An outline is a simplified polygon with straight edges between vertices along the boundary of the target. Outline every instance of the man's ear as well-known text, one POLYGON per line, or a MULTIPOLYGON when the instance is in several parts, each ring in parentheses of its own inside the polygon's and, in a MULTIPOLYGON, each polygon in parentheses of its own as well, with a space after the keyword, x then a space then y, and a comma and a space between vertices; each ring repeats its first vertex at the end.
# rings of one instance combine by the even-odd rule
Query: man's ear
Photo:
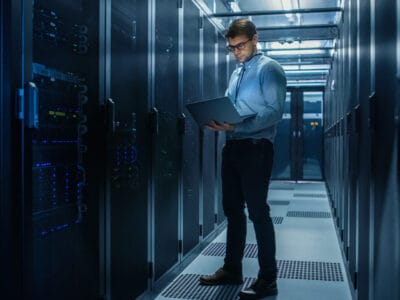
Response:
POLYGON ((259 35, 255 34, 252 39, 253 44, 256 45, 257 45, 258 41, 258 36, 259 35))

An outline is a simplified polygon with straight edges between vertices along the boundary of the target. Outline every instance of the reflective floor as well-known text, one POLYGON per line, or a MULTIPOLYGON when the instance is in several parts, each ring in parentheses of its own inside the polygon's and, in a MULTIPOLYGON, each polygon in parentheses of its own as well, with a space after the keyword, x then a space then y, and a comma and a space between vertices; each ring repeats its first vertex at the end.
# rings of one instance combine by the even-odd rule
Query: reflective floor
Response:
MULTIPOLYGON (((305 300, 351 299, 350 291, 337 236, 332 218, 324 183, 304 183, 272 182, 270 186, 269 201, 276 232, 278 272, 278 296, 270 297, 265 299, 305 300)), ((184 271, 155 298, 159 300, 166 299, 238 299, 237 294, 243 286, 229 286, 207 287, 198 285, 198 277, 202 274, 210 274, 223 265, 226 231, 223 231, 184 271)), ((243 269, 245 279, 244 286, 250 285, 255 278, 258 270, 256 242, 252 223, 248 220, 248 230, 243 269)))

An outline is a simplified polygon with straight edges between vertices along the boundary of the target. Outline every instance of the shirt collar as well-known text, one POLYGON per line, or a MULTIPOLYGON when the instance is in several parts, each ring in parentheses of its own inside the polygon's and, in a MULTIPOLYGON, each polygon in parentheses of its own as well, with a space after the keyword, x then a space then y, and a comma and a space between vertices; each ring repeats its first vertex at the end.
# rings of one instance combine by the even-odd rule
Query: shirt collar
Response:
POLYGON ((252 66, 262 55, 262 53, 261 52, 257 52, 257 53, 253 55, 250 59, 245 62, 240 64, 241 67, 243 67, 244 65, 245 69, 246 69, 252 66))

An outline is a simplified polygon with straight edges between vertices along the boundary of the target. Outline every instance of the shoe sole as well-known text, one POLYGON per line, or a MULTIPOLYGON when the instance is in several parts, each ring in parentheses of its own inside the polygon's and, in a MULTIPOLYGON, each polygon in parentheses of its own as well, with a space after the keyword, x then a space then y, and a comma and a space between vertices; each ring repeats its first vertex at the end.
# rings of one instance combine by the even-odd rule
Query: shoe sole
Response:
POLYGON ((278 290, 274 290, 276 291, 271 291, 271 292, 265 295, 259 296, 255 296, 257 295, 252 296, 247 294, 242 294, 242 292, 239 293, 240 300, 241 299, 250 300, 254 300, 261 299, 265 297, 274 296, 278 294, 278 290))

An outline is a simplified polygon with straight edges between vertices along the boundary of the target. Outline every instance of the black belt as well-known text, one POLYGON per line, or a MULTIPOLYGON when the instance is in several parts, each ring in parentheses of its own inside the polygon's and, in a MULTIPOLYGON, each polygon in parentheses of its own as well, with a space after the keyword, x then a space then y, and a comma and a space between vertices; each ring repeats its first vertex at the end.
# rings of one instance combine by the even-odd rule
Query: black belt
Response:
POLYGON ((270 143, 271 143, 271 141, 265 138, 258 139, 252 138, 247 138, 245 139, 234 139, 228 140, 226 141, 226 145, 243 144, 264 145, 270 143))

